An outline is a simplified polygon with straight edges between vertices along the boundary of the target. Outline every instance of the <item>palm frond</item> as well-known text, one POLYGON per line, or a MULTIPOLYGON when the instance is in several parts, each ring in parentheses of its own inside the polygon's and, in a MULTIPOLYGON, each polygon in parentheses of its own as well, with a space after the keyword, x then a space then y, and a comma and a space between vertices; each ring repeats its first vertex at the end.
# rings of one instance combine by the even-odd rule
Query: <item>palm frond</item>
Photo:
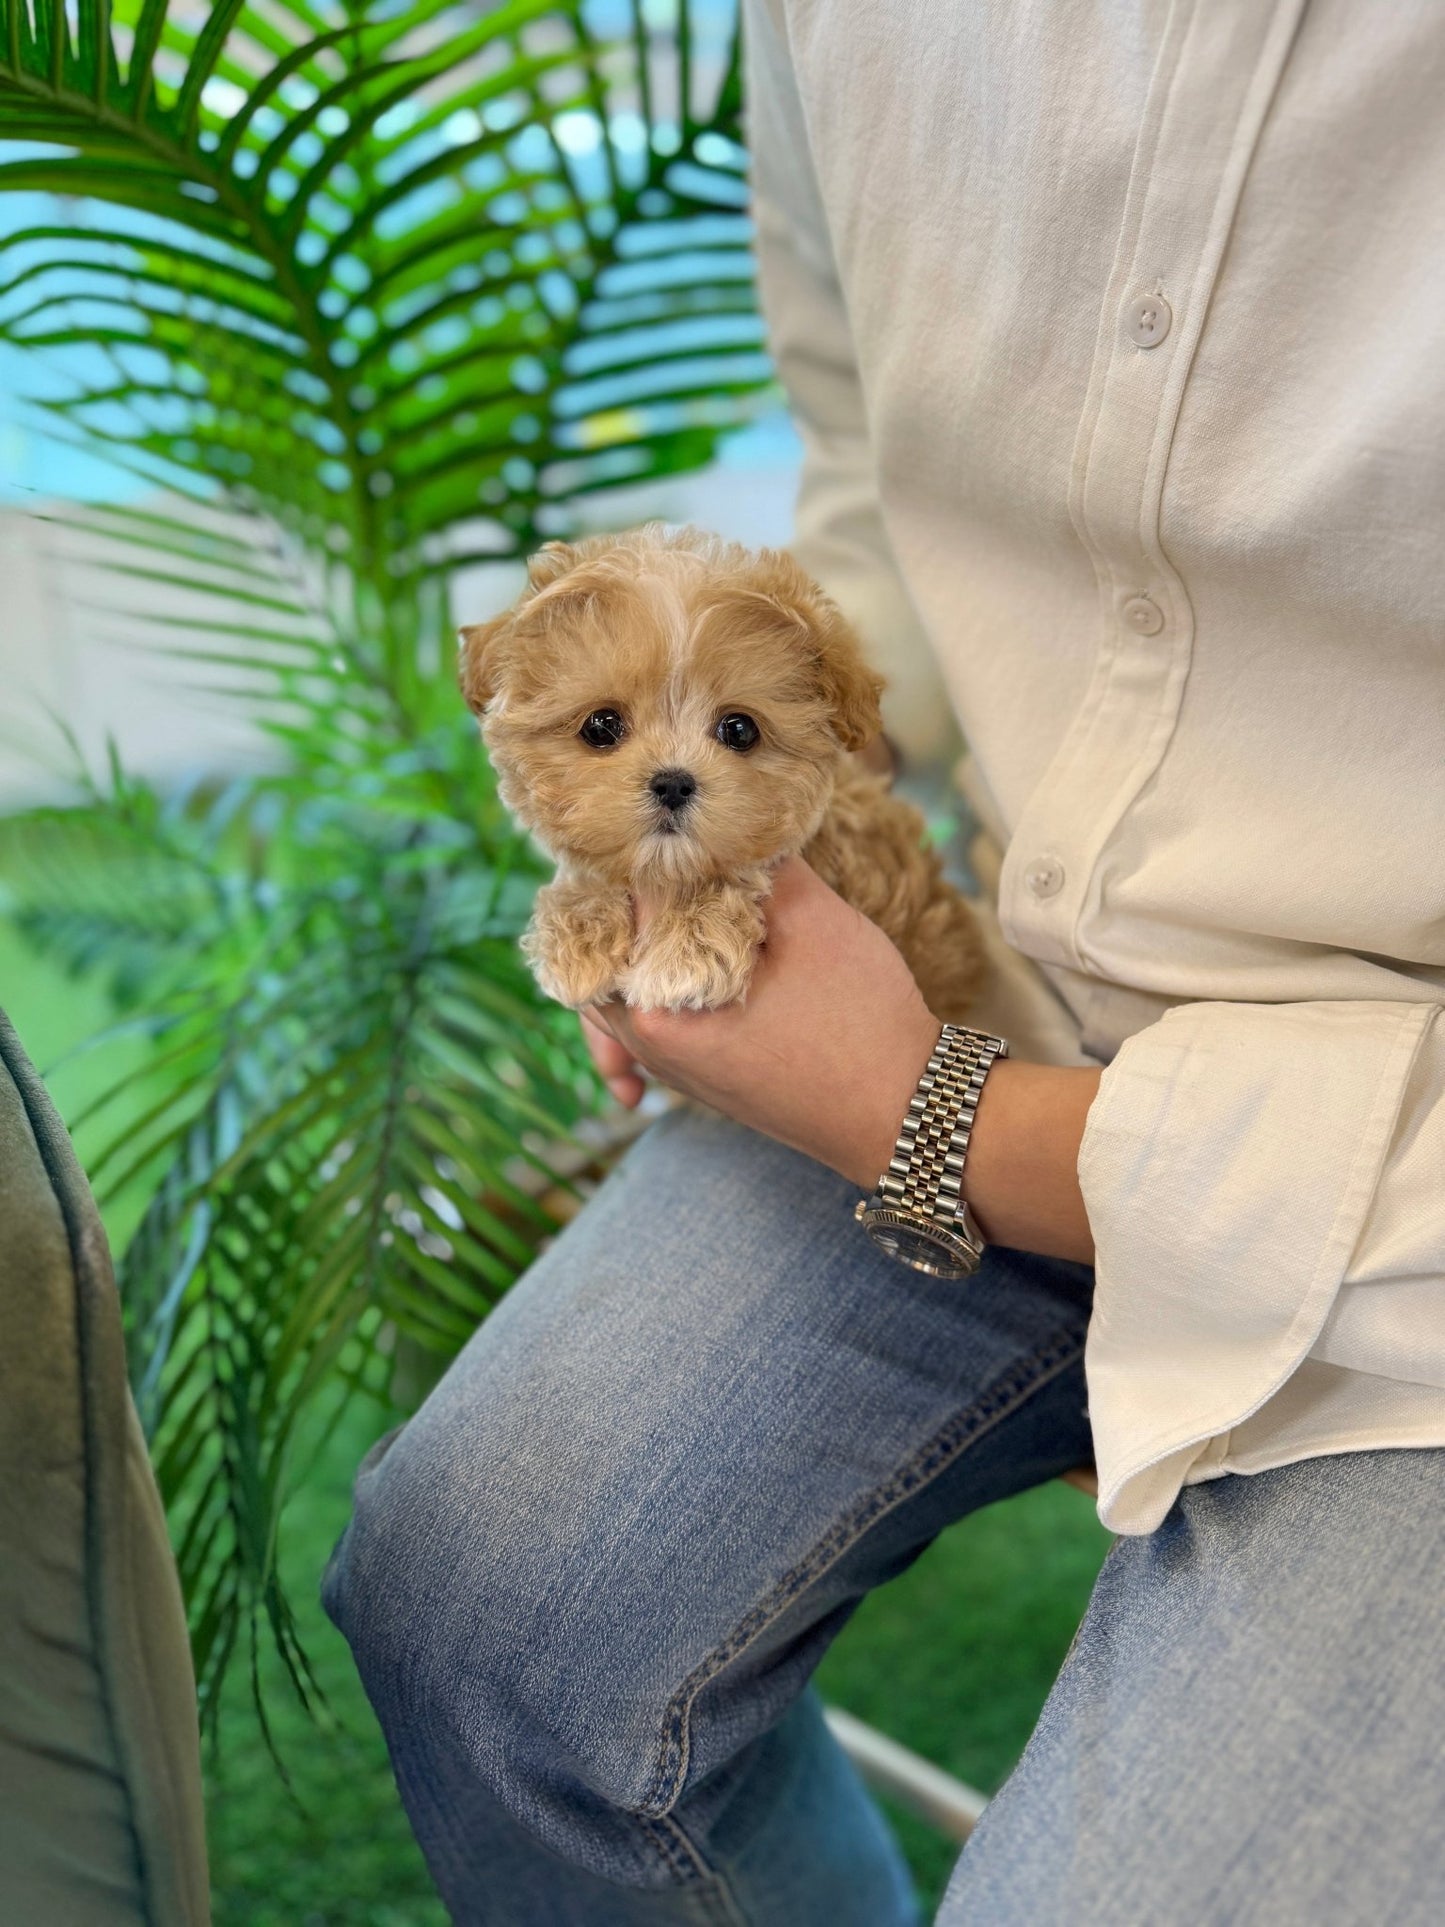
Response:
POLYGON ((72 379, 44 404, 51 415, 134 458, 203 474, 365 573, 399 576, 442 568, 458 553, 512 554, 559 530, 580 493, 697 465, 722 429, 744 419, 767 373, 754 301, 738 121, 736 25, 703 33, 716 8, 681 6, 670 34, 645 25, 659 9, 622 5, 625 31, 603 42, 588 30, 586 6, 511 0, 482 10, 422 0, 402 9, 288 8, 294 39, 255 5, 135 9, 128 59, 118 57, 118 21, 97 4, 81 5, 74 37, 63 10, 0 0, 0 125, 25 152, 0 164, 0 189, 66 197, 77 221, 29 220, 0 239, 0 337, 49 355, 72 379))

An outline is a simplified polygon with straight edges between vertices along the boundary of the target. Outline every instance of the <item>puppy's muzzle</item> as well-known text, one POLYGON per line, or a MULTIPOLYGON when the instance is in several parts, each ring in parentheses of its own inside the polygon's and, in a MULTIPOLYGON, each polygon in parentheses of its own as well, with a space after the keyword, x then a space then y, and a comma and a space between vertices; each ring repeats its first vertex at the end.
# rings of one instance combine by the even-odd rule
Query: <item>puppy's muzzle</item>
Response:
POLYGON ((697 788, 697 781, 690 772, 679 768, 668 768, 656 772, 650 780, 648 788, 666 814, 664 820, 667 827, 675 827, 675 819, 684 812, 695 795, 697 788))

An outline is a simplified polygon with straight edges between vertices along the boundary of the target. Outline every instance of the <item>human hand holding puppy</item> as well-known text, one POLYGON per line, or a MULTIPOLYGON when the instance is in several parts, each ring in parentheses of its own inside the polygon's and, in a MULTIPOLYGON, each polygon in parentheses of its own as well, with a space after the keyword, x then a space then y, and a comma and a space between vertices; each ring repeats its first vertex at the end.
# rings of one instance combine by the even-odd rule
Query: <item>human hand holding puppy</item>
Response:
MULTIPOLYGON (((888 1161, 904 1110, 940 1030, 894 944, 796 858, 779 866, 766 910, 766 934, 745 1003, 710 1011, 639 1010, 615 1000, 580 1013, 590 1050, 615 1096, 629 1107, 641 1101, 644 1071, 676 1090, 812 1156, 869 1191, 888 1161)), ((996 1063, 985 1085, 970 1146, 964 1190, 987 1239, 1042 1254, 1091 1263, 1094 1249, 1075 1170, 1085 1119, 1098 1087, 1099 1071, 1038 1066, 1011 1059, 996 1063)), ((639 922, 647 923, 646 896, 639 901, 639 922)))

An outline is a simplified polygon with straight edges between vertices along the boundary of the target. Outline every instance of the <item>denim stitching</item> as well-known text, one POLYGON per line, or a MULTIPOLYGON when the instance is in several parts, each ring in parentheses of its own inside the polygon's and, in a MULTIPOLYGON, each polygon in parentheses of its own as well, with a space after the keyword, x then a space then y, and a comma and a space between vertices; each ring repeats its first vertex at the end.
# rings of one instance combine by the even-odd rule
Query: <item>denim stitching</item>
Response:
POLYGON ((662 1819, 656 1820, 644 1817, 642 1821, 643 1832, 656 1848, 669 1873, 682 1885, 699 1878, 699 1868, 689 1859, 685 1859, 679 1852, 674 1833, 662 1819))
POLYGON ((642 1816, 641 1823, 644 1834, 656 1848, 661 1858, 680 1886, 693 1888, 692 1899, 703 1903, 708 1918, 718 1927, 743 1927, 743 1917, 737 1910, 730 1888, 717 1870, 712 1869, 680 1824, 669 1815, 654 1819, 642 1816), (695 1883, 709 1879, 714 1880, 715 1888, 711 1894, 698 1893, 695 1883))
POLYGON ((854 1512, 846 1516, 744 1616, 731 1635, 693 1670, 665 1710, 658 1762, 648 1794, 631 1810, 640 1817, 665 1816, 681 1794, 689 1761, 691 1708, 702 1688, 734 1661, 828 1568, 837 1562, 878 1519, 933 1480, 971 1444, 1020 1405, 1025 1398, 1083 1355, 1083 1338, 1071 1335, 1055 1339, 1012 1368, 984 1397, 956 1415, 854 1512))

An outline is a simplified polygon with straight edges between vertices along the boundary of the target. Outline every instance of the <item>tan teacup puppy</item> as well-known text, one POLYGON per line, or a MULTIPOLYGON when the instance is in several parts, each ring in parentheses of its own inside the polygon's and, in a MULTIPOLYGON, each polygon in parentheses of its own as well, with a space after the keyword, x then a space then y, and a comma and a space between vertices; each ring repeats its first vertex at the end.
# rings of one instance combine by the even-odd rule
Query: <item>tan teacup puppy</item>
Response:
POLYGON ((504 802, 558 862, 557 878, 540 892, 524 946, 545 992, 572 1007, 620 994, 635 1007, 708 1008, 742 999, 752 973, 774 863, 799 851, 833 889, 884 930, 904 955, 932 1010, 943 1020, 962 1016, 981 976, 981 946, 967 905, 944 880, 918 814, 848 756, 878 733, 880 684, 838 608, 784 552, 747 550, 698 531, 647 527, 629 534, 547 546, 531 559, 529 588, 513 611, 462 633, 461 688, 481 723, 504 802), (632 894, 643 890, 655 909, 644 931, 635 935, 632 894))

